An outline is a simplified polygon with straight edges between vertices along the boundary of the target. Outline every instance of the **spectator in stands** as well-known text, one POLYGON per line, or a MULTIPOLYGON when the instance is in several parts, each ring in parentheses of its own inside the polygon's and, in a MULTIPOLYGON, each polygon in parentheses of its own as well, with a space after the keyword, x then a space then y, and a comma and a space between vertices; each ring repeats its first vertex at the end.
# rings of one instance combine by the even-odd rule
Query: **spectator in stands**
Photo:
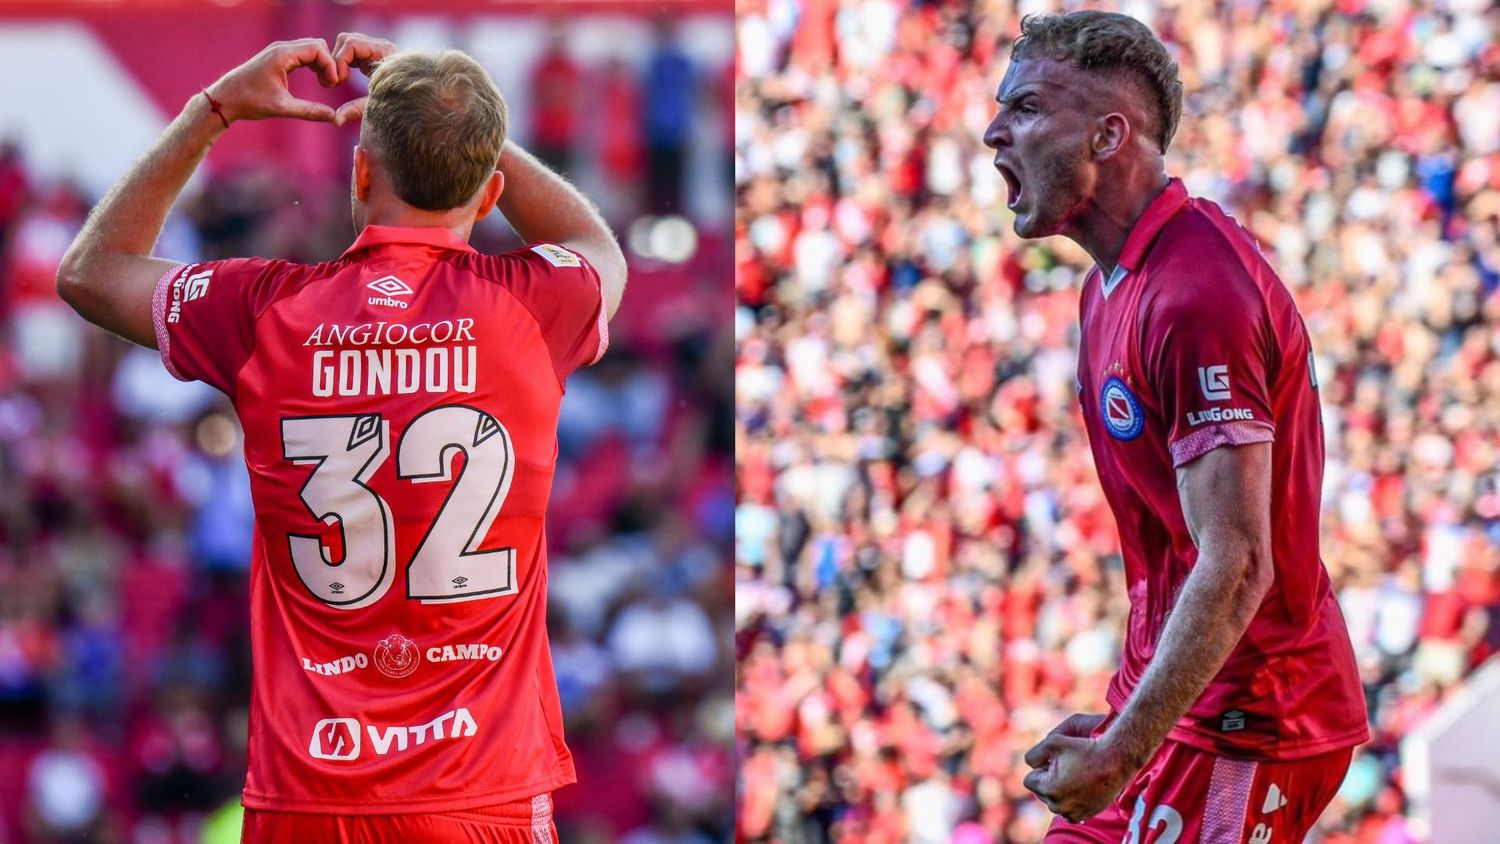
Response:
POLYGON ((683 184, 697 96, 697 82, 693 65, 678 43, 676 28, 665 13, 658 19, 654 48, 646 66, 642 87, 643 97, 643 124, 648 154, 649 211, 656 214, 681 213, 683 184))
POLYGON ((579 105, 583 88, 583 71, 567 51, 567 31, 561 18, 550 23, 544 51, 532 69, 529 86, 531 141, 529 148, 540 159, 555 171, 566 175, 573 173, 573 155, 578 136, 579 105))

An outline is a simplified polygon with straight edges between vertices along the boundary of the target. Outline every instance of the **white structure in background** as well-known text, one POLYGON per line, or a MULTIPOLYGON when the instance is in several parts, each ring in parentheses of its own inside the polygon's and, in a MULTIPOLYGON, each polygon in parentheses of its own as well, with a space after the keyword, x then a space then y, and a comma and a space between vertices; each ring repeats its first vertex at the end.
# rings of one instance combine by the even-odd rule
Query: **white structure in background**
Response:
POLYGON ((1490 659, 1444 702, 1423 724, 1402 740, 1400 751, 1412 816, 1427 829, 1426 840, 1439 844, 1494 844, 1500 825, 1500 654, 1490 659))
POLYGON ((18 141, 29 170, 45 180, 73 179, 92 197, 101 196, 159 136, 169 121, 144 89, 83 24, 63 23, 30 24, 10 22, 0 25, 0 79, 6 80, 4 95, 0 97, 0 139, 10 138, 18 141), (110 143, 99 143, 106 136, 110 143))

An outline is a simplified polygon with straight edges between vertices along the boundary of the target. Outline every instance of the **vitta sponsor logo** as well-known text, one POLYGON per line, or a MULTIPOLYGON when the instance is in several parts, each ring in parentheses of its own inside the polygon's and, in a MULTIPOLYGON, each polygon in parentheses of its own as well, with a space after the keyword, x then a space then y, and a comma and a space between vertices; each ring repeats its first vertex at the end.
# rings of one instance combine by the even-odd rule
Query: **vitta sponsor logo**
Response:
POLYGON ((1251 410, 1240 408, 1212 408, 1199 412, 1189 412, 1186 417, 1190 426, 1196 426, 1211 422, 1245 421, 1254 421, 1254 415, 1251 410))
POLYGON ((1220 401, 1227 400, 1231 397, 1227 365, 1217 365, 1208 367, 1199 367, 1197 371, 1200 383, 1200 389, 1205 398, 1210 401, 1220 401))
POLYGON ((379 297, 372 297, 368 299, 368 304, 400 308, 405 309, 409 307, 408 303, 395 297, 411 295, 414 291, 409 285, 397 277, 388 275, 370 283, 366 286, 383 295, 379 297))
POLYGON ((1248 844, 1269 844, 1272 840, 1272 828, 1264 823, 1258 823, 1254 828, 1248 840, 1248 844))
POLYGON ((304 670, 324 676, 331 676, 350 673, 356 670, 367 668, 370 663, 369 657, 362 653, 337 658, 329 662, 314 662, 305 657, 300 658, 304 670))
POLYGON ((463 644, 428 648, 426 656, 430 662, 440 662, 470 660, 487 660, 491 662, 496 662, 501 658, 503 651, 501 647, 481 644, 463 644))
POLYGON ((320 720, 315 726, 308 752, 313 758, 334 761, 351 761, 359 758, 363 750, 363 738, 368 736, 370 748, 379 756, 384 756, 393 751, 402 752, 432 742, 473 737, 477 732, 477 723, 467 708, 460 707, 425 723, 411 726, 395 726, 381 727, 371 724, 363 724, 355 718, 331 718, 320 720))
POLYGON ((172 282, 170 307, 165 320, 169 323, 178 323, 181 318, 181 309, 184 303, 204 296, 207 292, 213 271, 207 270, 197 273, 191 273, 195 265, 191 265, 172 282))
POLYGON ((361 726, 357 720, 350 718, 332 718, 320 720, 315 727, 309 749, 309 753, 313 758, 342 761, 358 758, 361 748, 361 726))

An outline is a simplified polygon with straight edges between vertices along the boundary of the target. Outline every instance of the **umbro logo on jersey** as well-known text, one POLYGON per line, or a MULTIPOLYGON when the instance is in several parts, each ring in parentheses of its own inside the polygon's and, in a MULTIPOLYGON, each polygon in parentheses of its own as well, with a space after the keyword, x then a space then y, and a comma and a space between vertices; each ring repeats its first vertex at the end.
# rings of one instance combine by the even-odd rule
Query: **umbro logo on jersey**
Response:
POLYGON ((461 589, 466 588, 468 580, 469 579, 463 576, 459 576, 452 579, 451 581, 457 589, 461 589))
POLYGON ((1221 722, 1221 732, 1235 732, 1244 730, 1246 726, 1246 717, 1244 712, 1239 710, 1231 710, 1223 714, 1221 722))
POLYGON ((369 298, 368 303, 374 305, 380 305, 405 309, 409 307, 408 303, 394 297, 411 295, 414 291, 407 283, 391 274, 371 282, 366 286, 383 295, 369 298))

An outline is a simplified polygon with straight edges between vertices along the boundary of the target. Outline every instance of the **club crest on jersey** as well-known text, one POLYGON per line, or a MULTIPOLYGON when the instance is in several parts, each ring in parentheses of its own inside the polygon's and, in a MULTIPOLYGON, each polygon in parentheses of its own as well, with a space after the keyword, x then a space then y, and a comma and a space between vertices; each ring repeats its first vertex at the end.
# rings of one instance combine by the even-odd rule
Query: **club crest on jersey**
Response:
POLYGON ((1109 433, 1118 440, 1129 441, 1139 436, 1144 426, 1144 417, 1140 403, 1120 377, 1110 377, 1106 382, 1101 392, 1101 416, 1109 433))
POLYGON ((412 640, 398 633, 393 633, 378 643, 374 650, 374 661, 378 669, 387 676, 398 679, 408 676, 415 671, 421 660, 420 652, 412 640))

